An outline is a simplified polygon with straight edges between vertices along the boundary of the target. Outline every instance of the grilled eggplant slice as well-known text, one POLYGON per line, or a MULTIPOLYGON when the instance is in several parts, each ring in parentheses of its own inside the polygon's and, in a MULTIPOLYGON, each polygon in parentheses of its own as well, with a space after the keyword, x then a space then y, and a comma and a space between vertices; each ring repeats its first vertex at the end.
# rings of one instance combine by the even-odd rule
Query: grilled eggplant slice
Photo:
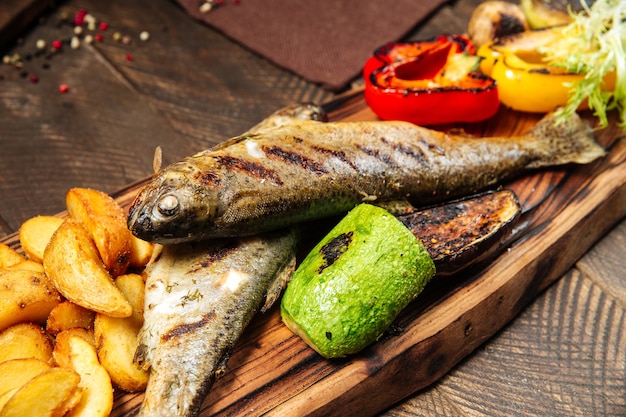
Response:
POLYGON ((450 275, 494 257, 510 242, 522 211, 515 194, 509 190, 502 190, 483 194, 473 198, 464 199, 428 209, 396 216, 423 243, 436 265, 437 275, 450 275))

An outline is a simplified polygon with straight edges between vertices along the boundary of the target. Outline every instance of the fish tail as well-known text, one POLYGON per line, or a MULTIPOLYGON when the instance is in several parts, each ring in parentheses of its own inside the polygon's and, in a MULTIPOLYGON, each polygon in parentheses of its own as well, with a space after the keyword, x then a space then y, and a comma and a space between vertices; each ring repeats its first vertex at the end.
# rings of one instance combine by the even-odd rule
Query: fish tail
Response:
POLYGON ((531 168, 540 168, 554 165, 575 164, 584 164, 589 163, 605 155, 606 151, 596 140, 592 129, 587 121, 581 118, 576 114, 563 120, 552 114, 545 116, 531 131, 524 135, 538 142, 538 146, 545 152, 544 157, 534 161, 527 166, 531 168))

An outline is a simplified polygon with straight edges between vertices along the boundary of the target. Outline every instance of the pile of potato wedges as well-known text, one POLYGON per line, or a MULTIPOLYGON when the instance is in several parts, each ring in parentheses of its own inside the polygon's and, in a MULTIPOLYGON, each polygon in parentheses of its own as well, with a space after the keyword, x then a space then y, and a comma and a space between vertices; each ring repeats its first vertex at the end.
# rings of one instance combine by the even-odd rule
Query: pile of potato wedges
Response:
POLYGON ((19 229, 20 250, 0 243, 0 417, 33 415, 54 417, 69 416, 108 416, 112 410, 114 388, 131 392, 145 390, 149 372, 138 368, 133 362, 138 332, 143 322, 144 282, 140 273, 151 257, 155 245, 135 238, 127 228, 125 211, 112 197, 100 191, 84 188, 75 188, 68 191, 66 197, 67 214, 63 216, 37 216, 24 222, 19 229))

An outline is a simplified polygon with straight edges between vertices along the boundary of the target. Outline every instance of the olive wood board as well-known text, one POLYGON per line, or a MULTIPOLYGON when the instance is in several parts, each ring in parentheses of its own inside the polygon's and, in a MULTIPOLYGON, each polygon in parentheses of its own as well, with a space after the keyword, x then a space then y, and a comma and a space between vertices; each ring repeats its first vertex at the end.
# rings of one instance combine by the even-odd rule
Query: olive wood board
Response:
MULTIPOLYGON (((596 139, 609 150, 607 156, 588 165, 563 167, 533 173, 503 186, 517 193, 523 212, 516 240, 509 243, 499 256, 478 268, 450 277, 432 280, 422 294, 401 313, 391 331, 360 354, 337 360, 323 359, 281 323, 278 307, 255 317, 233 351, 224 376, 215 383, 202 405, 200 416, 372 416, 433 383, 520 313, 539 293, 565 273, 601 237, 626 215, 626 141, 613 113, 609 127, 596 131, 596 139)), ((515 112, 503 107, 495 117, 483 123, 437 127, 452 131, 462 131, 470 136, 512 136, 529 130, 542 116, 515 112)), ((332 121, 376 120, 358 91, 341 96, 328 106, 332 121)), ((117 392, 112 416, 135 416, 144 394, 117 392)), ((140 187, 146 183, 147 178, 113 194, 123 206, 128 207, 140 187)), ((20 245, 15 233, 4 240, 16 248, 20 245)), ((593 126, 596 121, 591 115, 583 114, 593 126)))

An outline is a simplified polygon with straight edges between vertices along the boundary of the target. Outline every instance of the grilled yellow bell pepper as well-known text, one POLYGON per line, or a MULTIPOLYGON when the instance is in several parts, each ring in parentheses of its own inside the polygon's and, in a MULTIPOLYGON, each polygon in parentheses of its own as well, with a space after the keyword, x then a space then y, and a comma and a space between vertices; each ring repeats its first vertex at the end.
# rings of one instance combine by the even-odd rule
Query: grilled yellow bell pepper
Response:
POLYGON ((517 54, 504 51, 501 58, 495 63, 491 76, 496 80, 500 92, 499 96, 502 103, 511 108, 518 111, 538 113, 550 112, 566 104, 576 83, 584 78, 584 74, 578 74, 566 73, 559 69, 540 62, 535 62, 537 57, 531 56, 523 57, 517 54))
MULTIPOLYGON (((585 73, 569 73, 547 61, 545 56, 541 52, 541 46, 556 42, 563 36, 558 29, 545 29, 547 30, 530 31, 504 38, 484 45, 478 50, 477 55, 483 58, 480 65, 481 71, 495 79, 498 86, 500 101, 506 106, 518 111, 537 113, 547 113, 565 105, 577 84, 585 77, 585 73)), ((614 87, 614 75, 605 78, 605 88, 610 92, 614 87)), ((584 103, 582 108, 587 107, 584 103)))

